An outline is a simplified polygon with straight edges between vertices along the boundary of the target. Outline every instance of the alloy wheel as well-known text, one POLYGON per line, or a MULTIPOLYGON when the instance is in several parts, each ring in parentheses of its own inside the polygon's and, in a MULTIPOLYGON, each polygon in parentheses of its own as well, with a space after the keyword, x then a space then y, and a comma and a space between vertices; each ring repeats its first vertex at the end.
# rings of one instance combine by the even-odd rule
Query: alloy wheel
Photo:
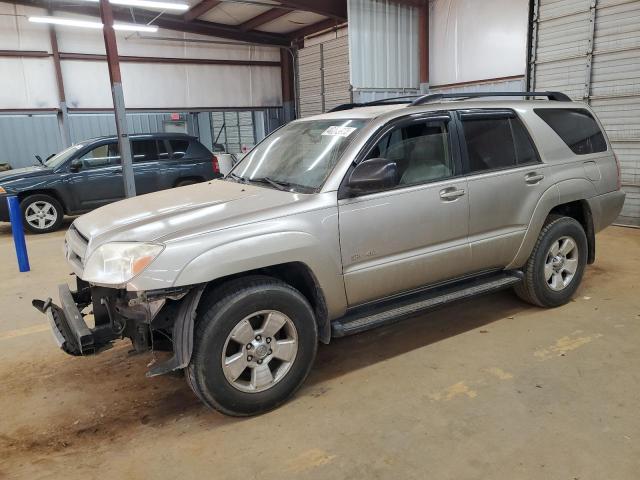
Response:
POLYGON ((281 312, 272 310, 264 310, 253 313, 241 320, 232 330, 226 340, 223 350, 221 361, 225 377, 234 388, 247 393, 255 393, 264 391, 274 386, 287 374, 294 362, 298 351, 298 335, 294 324, 290 318, 281 312))
POLYGON ((553 242, 547 253, 544 270, 544 276, 548 286, 555 291, 560 291, 567 287, 572 281, 577 271, 579 263, 579 254, 577 244, 572 237, 564 236, 553 242))
POLYGON ((48 228, 56 222, 58 218, 58 213, 54 205, 46 201, 39 200, 28 205, 24 214, 26 222, 33 228, 39 230, 43 230, 48 228))

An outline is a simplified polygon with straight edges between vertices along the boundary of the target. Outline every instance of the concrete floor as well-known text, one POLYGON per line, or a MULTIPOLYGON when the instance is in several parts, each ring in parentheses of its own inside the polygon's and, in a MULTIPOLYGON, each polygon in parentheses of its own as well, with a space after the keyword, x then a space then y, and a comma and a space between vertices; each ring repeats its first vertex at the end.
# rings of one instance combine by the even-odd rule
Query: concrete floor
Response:
POLYGON ((18 275, 7 225, 0 227, 0 478, 171 478, 194 479, 306 478, 313 479, 363 478, 504 479, 638 479, 640 462, 640 230, 611 227, 598 236, 598 261, 588 269, 582 286, 572 303, 554 310, 542 310, 522 303, 509 292, 494 294, 321 347, 312 375, 294 399, 274 412, 248 419, 232 419, 208 410, 195 399, 182 377, 170 376, 148 379, 143 376, 152 355, 128 357, 126 342, 96 357, 72 358, 57 350, 42 316, 29 306, 32 297, 55 296, 56 284, 69 278, 61 252, 63 233, 27 237, 33 272, 18 275))

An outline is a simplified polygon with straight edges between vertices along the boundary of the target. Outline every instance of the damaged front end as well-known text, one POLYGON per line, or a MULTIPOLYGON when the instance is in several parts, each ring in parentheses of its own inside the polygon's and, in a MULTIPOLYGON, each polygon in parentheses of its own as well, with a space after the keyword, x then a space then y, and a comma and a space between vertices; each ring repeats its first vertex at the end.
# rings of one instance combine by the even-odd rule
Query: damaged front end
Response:
POLYGON ((46 315, 50 323, 55 341, 62 350, 71 355, 77 356, 94 354, 111 347, 115 339, 130 338, 135 352, 154 350, 173 351, 173 355, 168 361, 153 365, 146 375, 155 376, 186 367, 190 360, 193 347, 193 331, 196 309, 204 288, 199 286, 171 288, 144 292, 131 292, 124 289, 107 288, 92 285, 76 276, 77 289, 71 290, 66 283, 59 286, 60 306, 53 303, 51 298, 45 300, 33 300, 33 306, 46 315))

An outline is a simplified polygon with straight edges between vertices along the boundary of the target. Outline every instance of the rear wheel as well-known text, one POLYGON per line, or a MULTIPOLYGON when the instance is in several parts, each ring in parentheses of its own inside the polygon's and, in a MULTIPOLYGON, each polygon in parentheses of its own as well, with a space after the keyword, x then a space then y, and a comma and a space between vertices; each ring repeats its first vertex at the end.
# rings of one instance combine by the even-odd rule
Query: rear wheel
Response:
POLYGON ((521 299, 538 306, 545 307, 554 307, 562 305, 569 301, 579 286, 583 275, 587 260, 587 240, 583 227, 575 219, 567 217, 552 216, 548 220, 541 232, 533 251, 525 267, 525 277, 523 282, 514 289, 521 299))
POLYGON ((276 407, 288 399, 300 386, 308 374, 315 358, 317 347, 317 329, 313 311, 307 300, 299 291, 280 281, 269 277, 256 276, 231 281, 213 292, 203 302, 202 311, 198 311, 192 358, 187 370, 187 380, 194 392, 205 404, 228 415, 243 416, 261 413, 276 407))
POLYGON ((54 198, 48 195, 40 194, 34 194, 23 199, 20 204, 25 229, 33 233, 47 233, 58 229, 62 223, 64 212, 60 203, 54 198))

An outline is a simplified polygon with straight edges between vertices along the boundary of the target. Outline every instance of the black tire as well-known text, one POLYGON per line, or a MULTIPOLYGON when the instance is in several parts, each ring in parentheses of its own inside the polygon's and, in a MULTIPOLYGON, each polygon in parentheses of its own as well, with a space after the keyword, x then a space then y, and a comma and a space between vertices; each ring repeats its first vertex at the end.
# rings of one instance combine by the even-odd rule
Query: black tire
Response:
POLYGON ((51 196, 43 194, 34 194, 26 197, 20 202, 20 206, 23 218, 23 227, 29 232, 37 234, 42 234, 51 232, 59 229, 62 223, 64 215, 64 210, 58 200, 51 196), (33 211, 31 208, 38 208, 45 205, 50 206, 55 215, 55 220, 51 221, 43 219, 44 225, 41 229, 36 225, 34 221, 27 219, 33 211))
POLYGON ((552 215, 547 220, 541 231, 535 246, 524 268, 524 281, 515 287, 516 294, 523 300, 534 305, 542 307, 556 307, 566 304, 573 296, 580 284, 587 261, 587 239, 582 225, 573 218, 560 216, 552 215), (545 266, 550 248, 556 242, 564 237, 570 237, 577 244, 577 268, 570 282, 560 290, 553 290, 545 277, 545 266))
POLYGON ((230 416, 245 416, 263 413, 277 407, 293 395, 305 380, 315 359, 318 342, 317 327, 312 307, 300 292, 282 281, 266 276, 252 276, 232 280, 206 294, 198 308, 194 337, 194 348, 191 361, 186 370, 187 381, 194 393, 208 406, 230 416), (266 390, 258 392, 245 392, 238 389, 226 378, 222 365, 223 349, 232 330, 246 317, 263 310, 273 310, 284 313, 294 324, 297 335, 297 353, 287 372, 275 383, 266 390))
POLYGON ((185 179, 187 180, 182 180, 177 182, 175 186, 176 188, 179 187, 196 184, 197 183, 201 183, 201 181, 200 180, 190 179, 185 179))

